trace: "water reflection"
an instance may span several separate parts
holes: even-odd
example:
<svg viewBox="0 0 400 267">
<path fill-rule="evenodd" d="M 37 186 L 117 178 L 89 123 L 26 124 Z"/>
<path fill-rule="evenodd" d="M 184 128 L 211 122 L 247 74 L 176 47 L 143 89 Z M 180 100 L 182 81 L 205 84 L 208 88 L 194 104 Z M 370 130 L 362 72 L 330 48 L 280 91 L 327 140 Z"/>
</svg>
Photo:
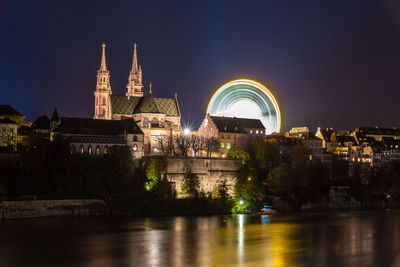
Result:
<svg viewBox="0 0 400 267">
<path fill-rule="evenodd" d="M 400 248 L 400 211 L 380 212 L 324 213 L 268 216 L 250 216 L 246 215 L 230 216 L 154 218 L 106 217 L 59 218 L 11 221 L 4 221 L 0 226 L 0 266 L 21 266 L 42 265 L 53 266 L 62 263 L 66 266 L 170 266 L 302 266 L 395 266 L 400 263 L 400 258 L 396 256 Z"/>
</svg>

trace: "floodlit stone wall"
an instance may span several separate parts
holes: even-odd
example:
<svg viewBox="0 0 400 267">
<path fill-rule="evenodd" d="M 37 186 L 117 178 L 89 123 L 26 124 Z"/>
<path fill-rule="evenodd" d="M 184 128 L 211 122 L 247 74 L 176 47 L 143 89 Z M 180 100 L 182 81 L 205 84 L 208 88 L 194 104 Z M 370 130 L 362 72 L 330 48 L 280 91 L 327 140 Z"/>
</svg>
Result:
<svg viewBox="0 0 400 267">
<path fill-rule="evenodd" d="M 173 183 L 176 191 L 179 197 L 183 197 L 182 188 L 185 174 L 190 171 L 199 177 L 200 185 L 200 191 L 206 193 L 211 193 L 223 182 L 225 182 L 228 189 L 228 193 L 233 196 L 234 192 L 234 186 L 236 182 L 237 174 L 241 166 L 241 159 L 209 158 L 195 158 L 173 157 L 168 157 L 167 159 L 166 176 L 169 181 Z"/>
<path fill-rule="evenodd" d="M 96 215 L 103 214 L 106 208 L 106 205 L 104 201 L 96 199 L 73 199 L 69 200 L 42 200 L 20 201 L 6 201 L 0 202 L 0 219 L 8 219 L 31 218 L 39 217 L 62 216 Z"/>
</svg>

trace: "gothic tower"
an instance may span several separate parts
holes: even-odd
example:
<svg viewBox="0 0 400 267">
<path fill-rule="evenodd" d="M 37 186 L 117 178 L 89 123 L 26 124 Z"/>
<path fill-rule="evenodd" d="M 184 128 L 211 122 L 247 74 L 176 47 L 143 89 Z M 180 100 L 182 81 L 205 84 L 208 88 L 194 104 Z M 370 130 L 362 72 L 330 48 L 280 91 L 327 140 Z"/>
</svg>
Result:
<svg viewBox="0 0 400 267">
<path fill-rule="evenodd" d="M 142 87 L 143 89 L 142 80 L 142 70 L 140 65 L 138 65 L 137 54 L 137 46 L 135 42 L 134 47 L 133 60 L 132 65 L 132 69 L 130 70 L 127 87 L 127 91 L 126 95 L 128 96 L 141 97 L 143 96 Z"/>
<path fill-rule="evenodd" d="M 111 109 L 110 96 L 112 93 L 110 83 L 110 73 L 106 66 L 106 62 L 105 49 L 106 46 L 103 42 L 102 47 L 102 53 L 101 64 L 99 69 L 97 73 L 97 80 L 96 89 L 94 93 L 95 97 L 95 112 L 94 119 L 111 119 Z"/>
</svg>

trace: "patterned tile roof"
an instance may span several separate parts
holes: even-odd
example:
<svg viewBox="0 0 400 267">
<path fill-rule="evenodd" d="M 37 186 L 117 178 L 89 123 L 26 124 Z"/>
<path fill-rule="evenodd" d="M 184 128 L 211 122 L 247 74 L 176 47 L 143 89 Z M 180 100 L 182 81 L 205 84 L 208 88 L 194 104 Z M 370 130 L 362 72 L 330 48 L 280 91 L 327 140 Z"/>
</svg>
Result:
<svg viewBox="0 0 400 267">
<path fill-rule="evenodd" d="M 152 94 L 148 94 L 142 98 L 141 99 L 135 109 L 134 113 L 162 113 L 153 95 Z"/>
<path fill-rule="evenodd" d="M 56 132 L 64 134 L 94 135 L 123 135 L 124 133 L 133 134 L 144 134 L 139 127 L 133 119 L 115 120 L 102 120 L 96 119 L 78 118 L 60 117 L 61 124 L 57 127 Z"/>
<path fill-rule="evenodd" d="M 111 100 L 112 110 L 113 114 L 117 114 L 130 115 L 138 113 L 160 113 L 164 114 L 168 116 L 173 116 L 177 117 L 180 116 L 179 108 L 177 100 L 174 98 L 156 98 L 151 93 L 143 97 L 130 97 L 118 95 L 111 95 Z"/>
<path fill-rule="evenodd" d="M 179 116 L 179 110 L 177 101 L 173 98 L 155 98 L 157 104 L 160 109 L 160 111 L 168 116 Z"/>
<path fill-rule="evenodd" d="M 111 99 L 112 111 L 115 114 L 130 114 L 128 115 L 134 114 L 134 111 L 141 98 L 137 97 L 129 97 L 121 95 L 110 95 Z"/>
</svg>

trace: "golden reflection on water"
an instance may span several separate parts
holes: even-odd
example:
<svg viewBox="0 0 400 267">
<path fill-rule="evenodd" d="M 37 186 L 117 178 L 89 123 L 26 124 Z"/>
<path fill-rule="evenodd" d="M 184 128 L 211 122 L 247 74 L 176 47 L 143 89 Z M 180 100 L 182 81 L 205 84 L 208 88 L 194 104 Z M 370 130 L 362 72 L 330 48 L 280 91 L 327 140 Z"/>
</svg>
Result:
<svg viewBox="0 0 400 267">
<path fill-rule="evenodd" d="M 3 222 L 0 226 L 0 266 L 55 266 L 62 262 L 66 266 L 87 266 L 91 267 L 116 266 L 172 266 L 176 267 L 197 266 L 270 266 L 274 267 L 291 266 L 336 266 L 340 267 L 355 266 L 400 266 L 400 212 L 367 212 L 327 213 L 280 215 L 271 217 L 242 215 L 232 216 L 150 218 L 113 217 L 109 218 L 92 218 L 41 220 L 29 222 L 21 221 Z M 36 238 L 26 239 L 34 234 Z"/>
<path fill-rule="evenodd" d="M 332 222 L 328 220 L 317 223 L 310 221 L 303 223 L 295 221 L 280 221 L 270 217 L 260 217 L 256 222 L 252 216 L 238 215 L 231 217 L 200 217 L 196 218 L 178 217 L 172 219 L 172 229 L 164 230 L 165 234 L 171 230 L 170 243 L 162 244 L 168 236 L 159 236 L 163 232 L 146 227 L 145 233 L 147 242 L 149 259 L 147 263 L 151 266 L 161 266 L 165 265 L 181 267 L 186 266 L 273 266 L 277 267 L 290 266 L 307 266 L 307 262 L 319 266 L 324 266 L 334 255 L 344 258 L 338 261 L 346 262 L 346 266 L 370 266 L 375 260 L 374 255 L 376 232 L 376 227 L 373 222 L 356 217 L 344 217 Z M 397 235 L 390 241 L 395 247 L 399 247 L 399 236 Z M 392 230 L 398 234 L 399 228 L 396 224 Z M 170 259 L 165 262 L 156 259 Z"/>
</svg>

